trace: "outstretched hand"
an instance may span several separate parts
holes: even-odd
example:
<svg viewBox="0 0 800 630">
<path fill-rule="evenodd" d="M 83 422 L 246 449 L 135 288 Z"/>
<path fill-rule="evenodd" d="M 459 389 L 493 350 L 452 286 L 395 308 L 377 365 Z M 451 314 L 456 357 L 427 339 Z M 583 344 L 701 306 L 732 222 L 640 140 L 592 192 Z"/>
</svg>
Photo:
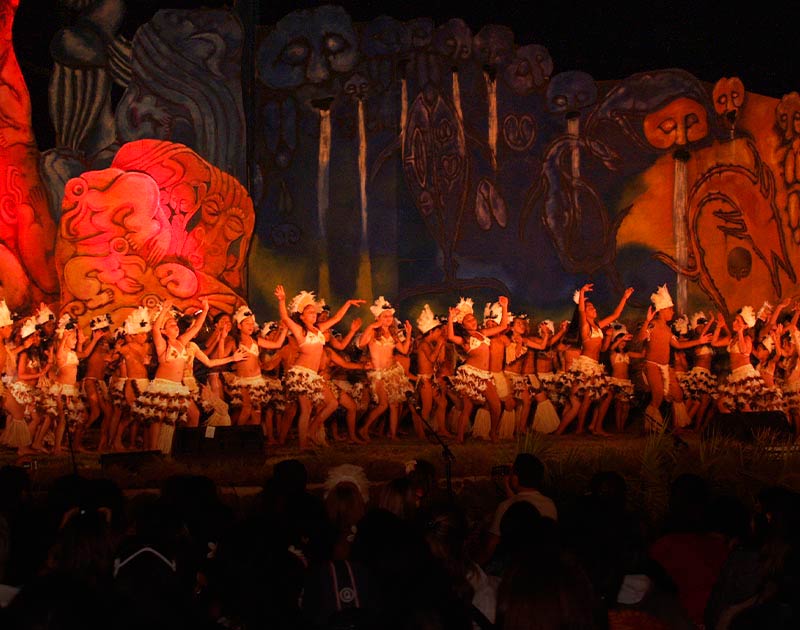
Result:
<svg viewBox="0 0 800 630">
<path fill-rule="evenodd" d="M 285 301 L 286 295 L 283 285 L 277 285 L 274 291 L 274 294 L 279 301 Z"/>
</svg>

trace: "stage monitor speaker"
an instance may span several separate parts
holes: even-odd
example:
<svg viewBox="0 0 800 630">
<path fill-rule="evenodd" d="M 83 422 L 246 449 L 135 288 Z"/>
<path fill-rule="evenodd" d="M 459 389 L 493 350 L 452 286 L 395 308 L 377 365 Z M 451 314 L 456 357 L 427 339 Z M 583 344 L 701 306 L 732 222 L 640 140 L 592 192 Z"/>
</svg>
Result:
<svg viewBox="0 0 800 630">
<path fill-rule="evenodd" d="M 791 426 L 785 413 L 781 411 L 756 411 L 748 412 L 716 413 L 710 420 L 703 431 L 703 439 L 715 434 L 733 438 L 743 442 L 753 442 L 759 436 L 767 433 L 781 439 L 788 439 L 793 435 Z"/>
<path fill-rule="evenodd" d="M 100 459 L 101 469 L 105 471 L 115 467 L 122 468 L 131 471 L 135 471 L 139 469 L 144 465 L 161 463 L 165 457 L 160 450 L 149 450 L 147 451 L 137 451 L 101 454 Z"/>
<path fill-rule="evenodd" d="M 264 452 L 264 437 L 261 426 L 247 426 L 189 427 L 180 427 L 176 429 L 173 441 L 172 456 L 176 458 L 183 458 L 211 456 L 261 456 Z"/>
</svg>

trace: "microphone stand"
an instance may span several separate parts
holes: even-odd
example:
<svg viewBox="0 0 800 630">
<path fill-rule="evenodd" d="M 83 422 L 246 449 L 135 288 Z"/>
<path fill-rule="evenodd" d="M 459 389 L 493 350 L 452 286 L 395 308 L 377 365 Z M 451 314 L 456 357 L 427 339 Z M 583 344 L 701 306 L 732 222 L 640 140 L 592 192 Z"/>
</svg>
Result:
<svg viewBox="0 0 800 630">
<path fill-rule="evenodd" d="M 433 428 L 427 420 L 420 415 L 419 417 L 425 428 L 426 432 L 429 436 L 433 436 L 442 449 L 442 456 L 444 460 L 445 466 L 446 486 L 448 494 L 451 500 L 455 498 L 452 486 L 452 464 L 455 460 L 455 457 L 448 445 L 442 438 Z"/>
</svg>

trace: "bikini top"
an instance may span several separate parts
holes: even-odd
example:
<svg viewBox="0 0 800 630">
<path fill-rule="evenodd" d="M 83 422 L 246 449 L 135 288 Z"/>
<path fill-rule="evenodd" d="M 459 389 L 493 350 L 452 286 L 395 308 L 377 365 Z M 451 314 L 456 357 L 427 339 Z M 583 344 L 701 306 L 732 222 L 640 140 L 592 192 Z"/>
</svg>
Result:
<svg viewBox="0 0 800 630">
<path fill-rule="evenodd" d="M 390 336 L 386 336 L 378 338 L 373 337 L 373 341 L 377 344 L 383 346 L 394 346 L 396 341 Z"/>
<path fill-rule="evenodd" d="M 164 363 L 170 363 L 179 360 L 183 360 L 185 361 L 189 359 L 189 356 L 186 348 L 182 346 L 180 350 L 172 345 L 168 345 L 168 347 L 164 355 Z"/>
<path fill-rule="evenodd" d="M 468 345 L 469 353 L 483 345 L 489 346 L 492 343 L 489 337 L 484 336 L 480 339 L 473 336 L 469 337 Z"/>
<path fill-rule="evenodd" d="M 612 363 L 623 363 L 630 364 L 630 359 L 628 353 L 622 352 L 613 352 L 612 355 Z"/>
<path fill-rule="evenodd" d="M 318 344 L 322 345 L 325 344 L 325 338 L 324 333 L 320 330 L 315 332 L 307 331 L 304 339 L 301 345 L 312 344 Z"/>
<path fill-rule="evenodd" d="M 598 327 L 590 326 L 590 338 L 603 338 L 603 333 L 602 329 Z"/>
<path fill-rule="evenodd" d="M 727 349 L 730 354 L 742 354 L 742 351 L 739 346 L 738 338 L 729 343 Z"/>
<path fill-rule="evenodd" d="M 259 356 L 259 348 L 257 342 L 254 342 L 248 347 L 240 343 L 240 349 L 247 351 L 250 354 L 254 356 Z"/>
<path fill-rule="evenodd" d="M 64 363 L 64 366 L 78 365 L 79 361 L 78 357 L 75 351 L 67 351 L 66 356 Z"/>
<path fill-rule="evenodd" d="M 704 345 L 698 346 L 695 350 L 695 356 L 703 356 L 713 354 L 713 348 L 705 343 Z"/>
</svg>

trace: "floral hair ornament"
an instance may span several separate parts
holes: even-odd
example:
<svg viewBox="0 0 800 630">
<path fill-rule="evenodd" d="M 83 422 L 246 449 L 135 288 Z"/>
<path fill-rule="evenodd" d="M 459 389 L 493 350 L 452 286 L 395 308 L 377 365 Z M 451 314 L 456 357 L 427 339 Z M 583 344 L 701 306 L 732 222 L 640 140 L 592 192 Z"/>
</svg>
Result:
<svg viewBox="0 0 800 630">
<path fill-rule="evenodd" d="M 660 286 L 656 292 L 651 294 L 650 298 L 656 311 L 660 311 L 674 306 L 672 299 L 670 295 L 666 284 Z"/>
<path fill-rule="evenodd" d="M 253 317 L 255 322 L 254 314 L 251 309 L 247 305 L 243 305 L 238 308 L 233 317 L 234 322 L 237 326 L 241 324 L 244 320 L 250 317 Z"/>
<path fill-rule="evenodd" d="M 744 306 L 740 309 L 739 314 L 748 328 L 752 328 L 755 324 L 756 318 L 754 310 L 752 306 Z"/>
<path fill-rule="evenodd" d="M 682 315 L 679 317 L 677 317 L 673 320 L 672 325 L 673 330 L 679 335 L 687 335 L 689 331 L 689 321 L 687 315 Z"/>
<path fill-rule="evenodd" d="M 764 302 L 757 312 L 757 317 L 761 319 L 767 318 L 774 310 L 774 306 L 767 301 Z"/>
<path fill-rule="evenodd" d="M 702 311 L 698 311 L 691 315 L 690 321 L 691 328 L 694 329 L 701 325 L 705 325 L 708 321 L 706 314 Z"/>
<path fill-rule="evenodd" d="M 628 334 L 627 327 L 623 323 L 619 322 L 615 322 L 611 324 L 613 331 L 612 336 L 612 340 L 616 340 L 619 336 L 623 336 Z"/>
<path fill-rule="evenodd" d="M 55 321 L 55 315 L 51 309 L 46 305 L 42 303 L 36 314 L 36 323 L 40 325 L 44 324 L 50 321 Z"/>
<path fill-rule="evenodd" d="M 5 300 L 0 300 L 0 327 L 11 326 L 14 322 Z"/>
<path fill-rule="evenodd" d="M 142 333 L 149 333 L 152 328 L 150 309 L 144 306 L 140 306 L 127 317 L 123 325 L 124 332 L 128 335 L 132 335 Z"/>
<path fill-rule="evenodd" d="M 453 318 L 453 323 L 461 323 L 466 315 L 473 314 L 473 300 L 470 298 L 465 298 L 461 297 L 458 303 L 455 308 L 457 312 Z"/>
<path fill-rule="evenodd" d="M 423 335 L 442 324 L 441 320 L 436 317 L 430 308 L 429 304 L 425 304 L 417 320 L 417 328 Z"/>
<path fill-rule="evenodd" d="M 370 311 L 371 311 L 376 320 L 385 312 L 395 313 L 395 309 L 393 307 L 383 296 L 379 296 L 370 307 Z"/>
<path fill-rule="evenodd" d="M 369 483 L 364 470 L 361 466 L 350 464 L 343 464 L 329 469 L 326 481 L 324 483 L 324 495 L 326 499 L 328 495 L 337 485 L 344 483 L 350 483 L 356 486 L 365 502 L 369 501 Z"/>
<path fill-rule="evenodd" d="M 263 337 L 267 337 L 270 333 L 278 328 L 278 323 L 274 321 L 268 321 L 263 324 L 260 330 L 260 335 Z"/>
<path fill-rule="evenodd" d="M 551 335 L 555 335 L 555 330 L 554 323 L 552 320 L 546 319 L 541 322 L 540 325 L 546 327 L 549 331 Z"/>
<path fill-rule="evenodd" d="M 32 316 L 24 320 L 20 333 L 22 339 L 25 339 L 35 333 L 37 329 L 36 317 Z"/>
<path fill-rule="evenodd" d="M 293 314 L 301 314 L 309 304 L 314 306 L 317 313 L 321 311 L 320 303 L 317 302 L 314 292 L 301 291 L 300 293 L 293 297 L 288 306 L 289 312 Z"/>
<path fill-rule="evenodd" d="M 111 327 L 112 321 L 110 314 L 106 313 L 90 320 L 90 329 L 93 331 Z"/>
</svg>

